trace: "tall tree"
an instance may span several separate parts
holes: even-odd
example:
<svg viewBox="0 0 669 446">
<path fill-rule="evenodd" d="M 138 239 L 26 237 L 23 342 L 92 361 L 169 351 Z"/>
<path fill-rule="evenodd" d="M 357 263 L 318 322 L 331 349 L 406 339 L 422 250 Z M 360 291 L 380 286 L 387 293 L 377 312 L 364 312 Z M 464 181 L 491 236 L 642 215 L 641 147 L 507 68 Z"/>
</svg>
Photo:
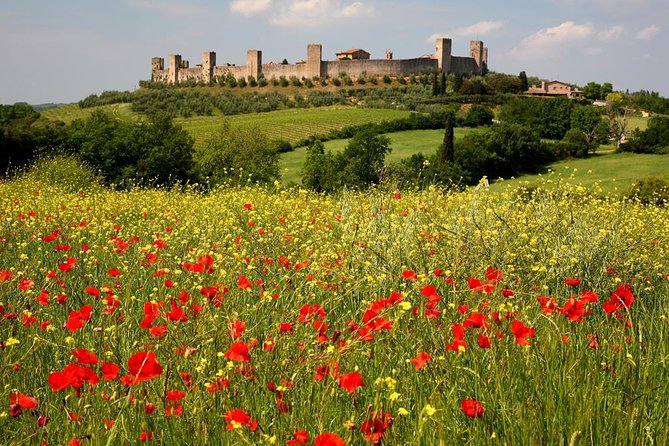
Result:
<svg viewBox="0 0 669 446">
<path fill-rule="evenodd" d="M 439 151 L 439 160 L 445 163 L 451 163 L 454 159 L 454 138 L 455 116 L 453 112 L 446 113 L 444 139 Z"/>
<path fill-rule="evenodd" d="M 633 111 L 633 107 L 629 106 L 623 94 L 618 92 L 608 93 L 606 97 L 606 110 L 609 121 L 609 132 L 613 137 L 616 150 L 620 150 L 620 144 L 625 141 L 626 137 L 625 132 L 626 132 L 628 123 Z"/>
<path fill-rule="evenodd" d="M 520 92 L 522 93 L 526 92 L 529 88 L 529 85 L 527 76 L 525 71 L 521 71 L 519 75 L 520 83 Z"/>
</svg>

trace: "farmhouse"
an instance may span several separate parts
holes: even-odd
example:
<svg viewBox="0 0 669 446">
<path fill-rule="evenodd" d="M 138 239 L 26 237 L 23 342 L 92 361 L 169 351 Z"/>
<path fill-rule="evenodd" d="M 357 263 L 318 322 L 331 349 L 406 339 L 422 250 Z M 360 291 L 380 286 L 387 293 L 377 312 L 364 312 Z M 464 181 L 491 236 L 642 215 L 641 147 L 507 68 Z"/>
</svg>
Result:
<svg viewBox="0 0 669 446">
<path fill-rule="evenodd" d="M 294 76 L 299 78 L 334 77 L 343 72 L 354 78 L 363 75 L 391 76 L 406 75 L 425 72 L 437 72 L 470 74 L 486 74 L 488 67 L 488 50 L 481 41 L 471 41 L 469 58 L 451 55 L 452 43 L 451 39 L 437 38 L 435 54 L 411 59 L 393 59 L 391 51 L 387 51 L 384 59 L 370 59 L 371 55 L 367 51 L 357 48 L 336 54 L 337 60 L 331 61 L 322 59 L 322 45 L 310 43 L 307 47 L 307 57 L 306 62 L 295 64 L 262 63 L 262 51 L 253 49 L 247 51 L 247 64 L 242 66 L 228 64 L 216 65 L 216 52 L 204 52 L 201 63 L 190 69 L 189 63 L 178 54 L 169 55 L 169 64 L 166 68 L 164 58 L 156 57 L 152 58 L 151 81 L 173 84 L 188 81 L 209 83 L 219 78 L 231 75 L 237 78 L 250 76 L 257 78 L 262 75 L 266 78 L 279 77 L 283 76 L 287 78 Z"/>
<path fill-rule="evenodd" d="M 550 82 L 542 81 L 540 86 L 532 85 L 525 93 L 530 95 L 545 96 L 565 96 L 570 98 L 575 97 L 579 97 L 583 94 L 581 90 L 556 80 Z"/>
</svg>

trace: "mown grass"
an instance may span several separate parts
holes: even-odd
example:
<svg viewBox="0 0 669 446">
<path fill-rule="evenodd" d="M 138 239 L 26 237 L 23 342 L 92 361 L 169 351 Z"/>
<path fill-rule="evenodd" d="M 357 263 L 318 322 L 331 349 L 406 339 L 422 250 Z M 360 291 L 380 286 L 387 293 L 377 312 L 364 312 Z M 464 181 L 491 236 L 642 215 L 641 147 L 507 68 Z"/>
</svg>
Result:
<svg viewBox="0 0 669 446">
<path fill-rule="evenodd" d="M 638 154 L 630 153 L 607 153 L 603 154 L 595 154 L 585 159 L 575 159 L 561 161 L 547 165 L 540 174 L 530 175 L 524 175 L 517 178 L 494 182 L 491 187 L 494 191 L 509 186 L 516 186 L 535 187 L 540 184 L 546 185 L 547 180 L 559 188 L 559 179 L 567 179 L 573 183 L 589 187 L 597 184 L 603 194 L 619 195 L 628 193 L 633 183 L 637 180 L 651 176 L 662 178 L 669 178 L 669 155 Z"/>
<path fill-rule="evenodd" d="M 421 152 L 426 156 L 434 153 L 443 141 L 444 131 L 437 128 L 437 130 L 417 130 L 392 133 L 384 135 L 390 139 L 392 150 L 386 157 L 386 162 L 395 162 Z M 292 151 L 281 155 L 280 166 L 281 179 L 284 184 L 299 183 L 301 177 L 300 173 L 302 169 L 306 155 L 306 147 L 300 147 Z M 324 142 L 325 148 L 334 152 L 343 151 L 350 139 L 341 139 Z M 481 129 L 464 128 L 455 128 L 454 133 L 456 140 Z"/>
<path fill-rule="evenodd" d="M 69 444 L 138 444 L 151 433 L 149 444 L 284 444 L 302 430 L 312 442 L 322 434 L 334 433 L 350 445 L 444 444 L 662 444 L 669 435 L 669 319 L 669 210 L 596 197 L 591 191 L 563 184 L 529 194 L 476 187 L 457 194 L 436 189 L 398 194 L 382 189 L 324 197 L 296 189 L 225 188 L 205 194 L 190 190 L 116 190 L 63 188 L 66 174 L 46 175 L 43 169 L 0 185 L 0 203 L 6 216 L 0 229 L 0 383 L 0 432 L 4 444 Z M 129 359 L 152 353 L 160 367 L 149 373 Z M 479 418 L 469 417 L 460 406 L 471 398 L 483 405 Z M 611 294 L 627 287 L 634 297 L 624 305 Z M 234 424 L 227 417 L 235 409 L 243 410 L 249 419 Z M 103 379 L 103 362 L 120 367 Z M 57 372 L 90 368 L 80 377 Z M 619 309 L 609 314 L 604 303 L 612 301 Z M 554 306 L 540 304 L 537 298 L 554 299 Z M 43 181 L 57 177 L 58 186 Z M 90 318 L 81 314 L 90 305 Z"/>
</svg>

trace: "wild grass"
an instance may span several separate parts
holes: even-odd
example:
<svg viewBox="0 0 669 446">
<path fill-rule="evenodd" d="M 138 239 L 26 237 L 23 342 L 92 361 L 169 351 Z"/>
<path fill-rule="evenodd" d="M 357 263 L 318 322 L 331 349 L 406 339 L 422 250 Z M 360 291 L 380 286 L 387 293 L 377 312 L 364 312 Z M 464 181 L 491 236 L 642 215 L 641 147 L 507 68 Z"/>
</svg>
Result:
<svg viewBox="0 0 669 446">
<path fill-rule="evenodd" d="M 0 408 L 0 433 L 5 444 L 46 443 L 135 444 L 144 441 L 159 444 L 285 444 L 301 431 L 313 442 L 320 435 L 332 432 L 349 444 L 661 444 L 669 434 L 669 366 L 669 209 L 598 197 L 599 192 L 561 181 L 524 191 L 510 188 L 494 193 L 481 185 L 457 194 L 436 189 L 398 194 L 383 189 L 325 197 L 297 189 L 224 188 L 204 195 L 194 190 L 116 190 L 63 188 L 30 175 L 0 184 L 0 203 L 5 215 L 0 230 L 0 373 L 4 406 Z M 460 407 L 468 400 L 477 400 L 484 412 L 470 418 Z M 103 379 L 103 363 L 114 363 L 120 369 Z M 628 286 L 634 301 L 614 298 Z M 148 371 L 148 353 L 154 354 L 159 367 Z M 91 369 L 73 378 L 61 371 Z M 539 304 L 540 297 L 553 298 L 555 306 Z M 237 408 L 249 416 L 231 422 Z M 145 358 L 144 367 L 130 359 Z M 81 314 L 90 305 L 90 318 Z"/>
</svg>

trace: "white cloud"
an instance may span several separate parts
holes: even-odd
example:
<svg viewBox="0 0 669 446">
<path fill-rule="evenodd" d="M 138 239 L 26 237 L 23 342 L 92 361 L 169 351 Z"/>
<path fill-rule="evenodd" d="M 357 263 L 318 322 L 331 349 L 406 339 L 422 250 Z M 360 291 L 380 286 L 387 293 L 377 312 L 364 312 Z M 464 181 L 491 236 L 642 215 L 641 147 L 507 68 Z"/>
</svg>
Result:
<svg viewBox="0 0 669 446">
<path fill-rule="evenodd" d="M 607 30 L 603 30 L 597 33 L 598 38 L 603 41 L 612 41 L 617 40 L 623 36 L 625 31 L 623 27 L 619 25 L 616 25 Z"/>
<path fill-rule="evenodd" d="M 469 26 L 456 28 L 446 33 L 435 33 L 426 39 L 426 43 L 433 43 L 438 38 L 468 37 L 483 37 L 503 27 L 505 22 L 501 21 L 481 21 Z"/>
<path fill-rule="evenodd" d="M 360 16 L 369 15 L 374 9 L 370 6 L 366 5 L 361 2 L 357 1 L 350 4 L 341 9 L 340 13 L 340 17 L 356 17 Z"/>
<path fill-rule="evenodd" d="M 336 20 L 356 18 L 370 15 L 374 10 L 371 5 L 358 1 L 350 3 L 344 3 L 340 0 L 291 0 L 280 8 L 278 14 L 270 19 L 270 23 L 283 26 L 292 26 L 296 25 L 305 26 L 319 26 Z"/>
<path fill-rule="evenodd" d="M 520 59 L 545 59 L 562 52 L 575 44 L 591 37 L 594 33 L 593 26 L 589 23 L 581 24 L 577 24 L 572 21 L 567 21 L 555 27 L 541 29 L 533 34 L 528 36 L 521 41 L 519 45 L 513 48 L 510 53 L 513 58 Z"/>
<path fill-rule="evenodd" d="M 141 9 L 153 11 L 169 16 L 179 17 L 186 16 L 198 16 L 205 15 L 207 12 L 205 8 L 200 6 L 184 3 L 186 2 L 149 0 L 129 0 L 130 5 L 138 9 Z"/>
<path fill-rule="evenodd" d="M 460 37 L 473 36 L 471 37 L 484 36 L 503 27 L 504 23 L 503 21 L 480 21 L 469 26 L 456 28 L 449 33 L 455 36 Z"/>
<path fill-rule="evenodd" d="M 635 38 L 639 40 L 651 40 L 659 33 L 660 29 L 655 25 L 651 25 L 639 31 L 635 34 Z"/>
<path fill-rule="evenodd" d="M 260 13 L 266 11 L 271 6 L 272 0 L 235 0 L 231 3 L 230 8 L 231 12 L 238 13 L 243 15 L 248 16 Z"/>
</svg>

